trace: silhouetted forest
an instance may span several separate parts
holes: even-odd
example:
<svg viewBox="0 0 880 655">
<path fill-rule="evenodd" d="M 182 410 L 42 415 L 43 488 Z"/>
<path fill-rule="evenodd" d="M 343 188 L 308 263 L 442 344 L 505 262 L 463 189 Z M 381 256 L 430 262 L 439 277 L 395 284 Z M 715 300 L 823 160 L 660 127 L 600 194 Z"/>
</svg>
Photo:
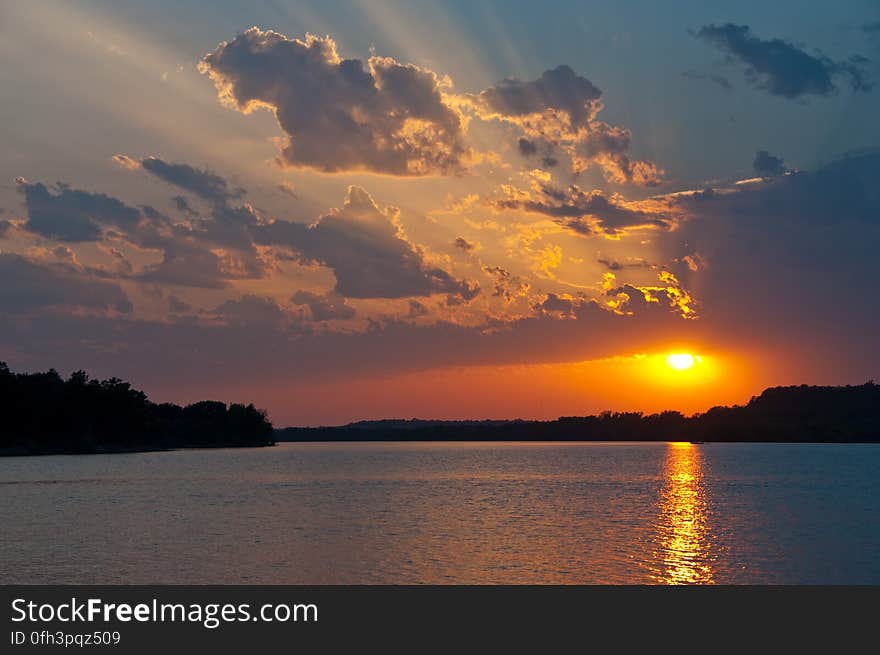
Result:
<svg viewBox="0 0 880 655">
<path fill-rule="evenodd" d="M 364 421 L 337 427 L 287 428 L 275 431 L 277 441 L 416 441 L 420 440 L 439 441 L 688 441 L 725 442 L 880 442 L 880 385 L 869 382 L 863 385 L 838 387 L 798 386 L 769 388 L 743 406 L 717 407 L 688 418 L 675 410 L 647 415 L 635 412 L 605 412 L 598 415 L 562 417 L 554 421 L 451 421 L 401 420 Z"/>
<path fill-rule="evenodd" d="M 89 379 L 86 373 L 78 371 L 65 380 L 54 369 L 44 373 L 18 374 L 11 372 L 5 363 L 0 362 L 0 414 L 2 421 L 0 432 L 0 455 L 115 452 L 193 447 L 237 447 L 270 445 L 274 443 L 273 429 L 264 412 L 250 405 L 203 401 L 183 407 L 169 403 L 152 403 L 143 392 L 116 378 L 104 380 Z"/>
</svg>

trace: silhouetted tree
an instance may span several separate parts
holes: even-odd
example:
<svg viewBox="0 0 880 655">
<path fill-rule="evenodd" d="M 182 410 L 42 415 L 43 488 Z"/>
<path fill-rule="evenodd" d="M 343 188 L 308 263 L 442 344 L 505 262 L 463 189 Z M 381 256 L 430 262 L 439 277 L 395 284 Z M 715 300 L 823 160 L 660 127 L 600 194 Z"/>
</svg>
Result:
<svg viewBox="0 0 880 655">
<path fill-rule="evenodd" d="M 53 368 L 44 373 L 18 374 L 11 372 L 6 363 L 0 362 L 0 454 L 98 452 L 183 447 L 260 446 L 273 444 L 273 428 L 266 415 L 250 405 L 234 404 L 227 408 L 225 402 L 203 401 L 183 408 L 169 403 L 157 404 L 150 402 L 146 395 L 121 379 L 93 380 L 83 371 L 76 371 L 65 381 Z"/>
</svg>

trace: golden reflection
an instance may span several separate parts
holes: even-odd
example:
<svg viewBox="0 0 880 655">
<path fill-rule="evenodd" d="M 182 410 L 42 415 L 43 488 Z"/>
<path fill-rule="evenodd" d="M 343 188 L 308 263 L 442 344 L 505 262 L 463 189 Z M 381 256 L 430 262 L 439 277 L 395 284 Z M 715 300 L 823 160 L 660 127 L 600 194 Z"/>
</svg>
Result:
<svg viewBox="0 0 880 655">
<path fill-rule="evenodd" d="M 661 494 L 657 530 L 659 546 L 653 578 L 661 584 L 712 584 L 714 580 L 710 550 L 707 502 L 700 448 L 690 443 L 669 443 L 665 467 L 664 484 Z"/>
</svg>

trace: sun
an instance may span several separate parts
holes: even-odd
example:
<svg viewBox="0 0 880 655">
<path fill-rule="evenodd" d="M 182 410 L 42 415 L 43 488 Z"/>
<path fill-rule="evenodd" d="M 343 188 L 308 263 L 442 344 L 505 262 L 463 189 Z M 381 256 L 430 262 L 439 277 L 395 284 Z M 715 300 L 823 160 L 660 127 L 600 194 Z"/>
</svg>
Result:
<svg viewBox="0 0 880 655">
<path fill-rule="evenodd" d="M 683 371 L 691 368 L 696 364 L 700 362 L 701 358 L 690 353 L 673 353 L 666 356 L 666 361 L 669 367 L 679 371 Z"/>
</svg>

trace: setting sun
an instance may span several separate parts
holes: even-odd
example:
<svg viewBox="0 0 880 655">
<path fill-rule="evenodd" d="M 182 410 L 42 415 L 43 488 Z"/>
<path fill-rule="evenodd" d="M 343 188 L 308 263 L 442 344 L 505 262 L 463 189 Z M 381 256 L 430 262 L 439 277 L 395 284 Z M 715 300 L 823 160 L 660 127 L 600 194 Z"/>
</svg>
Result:
<svg viewBox="0 0 880 655">
<path fill-rule="evenodd" d="M 688 353 L 674 353 L 668 355 L 666 359 L 667 364 L 672 368 L 678 370 L 686 370 L 692 368 L 695 364 L 700 362 L 701 358 Z"/>
</svg>

